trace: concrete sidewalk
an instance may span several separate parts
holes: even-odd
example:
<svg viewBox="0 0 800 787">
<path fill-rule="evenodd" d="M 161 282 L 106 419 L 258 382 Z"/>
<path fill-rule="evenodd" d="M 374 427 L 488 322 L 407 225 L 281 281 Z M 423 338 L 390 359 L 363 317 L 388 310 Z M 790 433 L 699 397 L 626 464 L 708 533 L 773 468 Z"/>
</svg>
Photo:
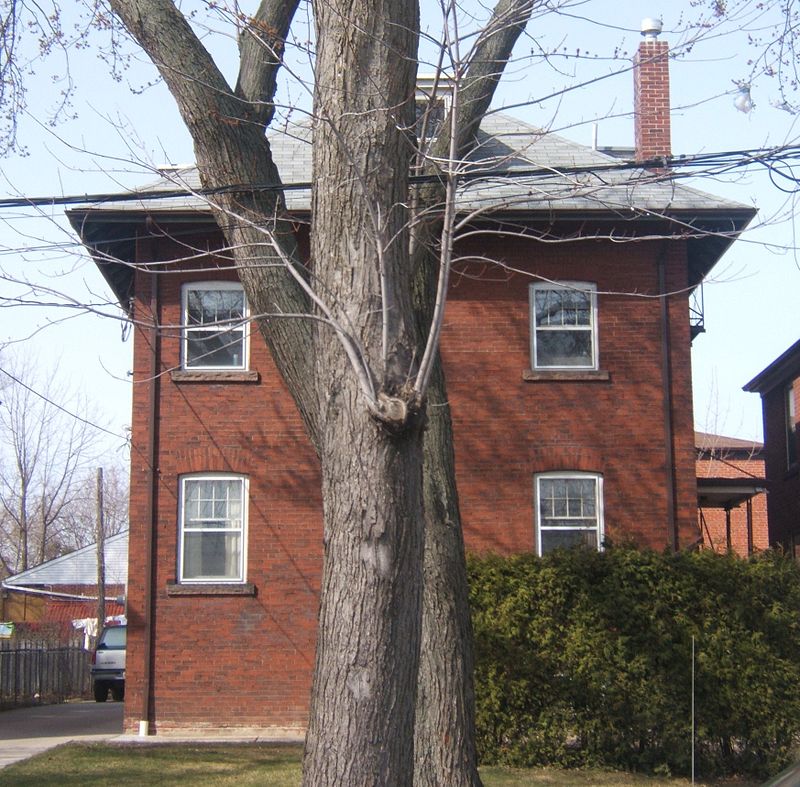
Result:
<svg viewBox="0 0 800 787">
<path fill-rule="evenodd" d="M 29 758 L 61 745 L 74 742 L 86 743 L 96 741 L 106 741 L 116 737 L 112 735 L 100 735 L 74 736 L 64 736 L 29 738 L 5 739 L 0 742 L 0 770 L 12 764 Z"/>
<path fill-rule="evenodd" d="M 121 737 L 123 707 L 122 703 L 110 703 L 78 702 L 59 705 L 46 705 L 15 709 L 0 712 L 0 769 L 15 762 L 37 755 L 49 749 L 72 741 L 81 742 L 103 741 Z"/>
</svg>

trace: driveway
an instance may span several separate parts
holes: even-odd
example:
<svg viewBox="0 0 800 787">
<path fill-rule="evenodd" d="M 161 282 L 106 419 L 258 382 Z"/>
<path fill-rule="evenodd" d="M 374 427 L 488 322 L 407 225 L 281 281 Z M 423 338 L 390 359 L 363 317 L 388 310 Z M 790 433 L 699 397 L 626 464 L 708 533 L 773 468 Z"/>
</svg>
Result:
<svg viewBox="0 0 800 787">
<path fill-rule="evenodd" d="M 0 711 L 0 769 L 12 763 L 35 755 L 55 746 L 74 740 L 102 740 L 121 735 L 123 720 L 123 703 L 70 702 L 65 704 L 41 706 L 4 711 Z"/>
</svg>

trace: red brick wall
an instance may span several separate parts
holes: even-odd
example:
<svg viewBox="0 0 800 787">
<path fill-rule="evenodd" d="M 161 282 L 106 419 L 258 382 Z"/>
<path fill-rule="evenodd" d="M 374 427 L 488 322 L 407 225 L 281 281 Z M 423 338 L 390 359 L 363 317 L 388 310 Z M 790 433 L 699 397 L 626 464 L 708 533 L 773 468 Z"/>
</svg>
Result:
<svg viewBox="0 0 800 787">
<path fill-rule="evenodd" d="M 539 247 L 511 238 L 503 244 L 503 261 L 519 273 L 487 272 L 478 280 L 478 266 L 466 266 L 462 276 L 454 275 L 442 350 L 453 411 L 458 482 L 467 548 L 511 552 L 534 547 L 533 474 L 555 470 L 581 470 L 602 473 L 604 483 L 605 533 L 612 542 L 631 541 L 658 549 L 670 544 L 667 517 L 661 346 L 661 300 L 650 297 L 633 297 L 624 293 L 655 294 L 658 285 L 652 245 L 633 244 L 614 246 L 598 241 Z M 594 282 L 598 291 L 599 367 L 609 375 L 608 381 L 524 381 L 523 372 L 530 368 L 528 287 L 533 271 L 546 279 Z M 672 359 L 679 546 L 685 547 L 697 540 L 696 505 L 687 302 L 684 298 L 670 299 L 669 308 L 672 331 Z M 669 252 L 667 288 L 672 292 L 685 286 L 686 276 L 681 245 L 676 244 Z M 468 250 L 479 257 L 481 248 Z"/>
<path fill-rule="evenodd" d="M 639 49 L 634 58 L 634 127 L 636 156 L 637 160 L 644 160 L 671 155 L 671 130 L 668 47 L 665 41 L 645 40 L 640 43 Z"/>
<path fill-rule="evenodd" d="M 800 555 L 800 466 L 787 467 L 785 388 L 790 383 L 787 379 L 784 384 L 779 385 L 764 395 L 762 401 L 764 421 L 766 470 L 769 491 L 768 506 L 771 544 L 780 544 Z M 793 380 L 793 390 L 795 401 L 795 417 L 800 419 L 800 378 Z M 800 427 L 795 435 L 800 439 Z M 796 455 L 800 457 L 800 444 Z"/>
<path fill-rule="evenodd" d="M 305 436 L 300 419 L 258 333 L 250 338 L 250 368 L 260 373 L 258 383 L 173 383 L 169 372 L 180 365 L 179 331 L 167 326 L 161 332 L 162 361 L 159 371 L 155 545 L 154 614 L 153 711 L 157 731 L 191 727 L 286 727 L 300 729 L 304 724 L 313 663 L 321 548 L 320 483 L 316 456 Z M 256 596 L 168 596 L 167 585 L 177 577 L 178 509 L 178 475 L 195 471 L 221 471 L 247 474 L 250 492 L 246 580 L 255 586 Z M 147 507 L 150 343 L 146 326 L 137 326 L 134 353 L 134 440 L 131 501 L 128 668 L 126 694 L 126 730 L 135 731 L 143 717 L 143 703 L 146 540 L 151 517 Z M 226 270 L 183 276 L 159 273 L 160 325 L 177 326 L 180 322 L 180 285 L 187 280 L 236 279 L 235 273 Z M 138 273 L 137 315 L 148 321 L 149 288 L 146 275 Z"/>
<path fill-rule="evenodd" d="M 148 397 L 151 389 L 150 278 L 139 272 L 134 361 L 133 453 L 130 546 L 128 684 L 126 691 L 126 730 L 133 732 L 144 715 L 147 538 L 150 530 L 148 428 L 156 422 L 154 615 L 151 712 L 157 732 L 191 728 L 301 728 L 305 722 L 312 667 L 322 546 L 318 465 L 295 409 L 258 335 L 251 337 L 250 368 L 260 373 L 258 383 L 175 383 L 169 371 L 179 366 L 179 335 L 174 327 L 161 330 L 162 360 L 156 380 L 158 412 L 152 415 Z M 549 470 L 585 470 L 603 474 L 606 537 L 660 549 L 671 542 L 666 485 L 674 472 L 679 548 L 698 540 L 690 375 L 688 305 L 684 295 L 669 299 L 675 471 L 666 465 L 660 304 L 655 254 L 665 252 L 668 291 L 683 292 L 687 279 L 683 244 L 613 244 L 589 241 L 549 246 L 507 237 L 501 245 L 502 260 L 519 273 L 462 264 L 454 276 L 442 349 L 454 419 L 457 469 L 467 548 L 511 552 L 534 548 L 533 475 Z M 174 596 L 167 585 L 177 577 L 178 475 L 195 470 L 246 472 L 250 485 L 247 580 L 255 586 L 256 596 Z M 607 380 L 524 381 L 523 373 L 530 368 L 528 287 L 533 271 L 542 277 L 594 282 L 598 289 L 600 366 Z M 163 272 L 152 277 L 158 282 L 161 326 L 177 326 L 180 321 L 180 285 L 190 277 Z M 234 278 L 230 271 L 214 270 L 191 279 Z M 161 244 L 160 260 L 181 252 Z M 140 255 L 148 259 L 156 249 L 141 244 Z M 485 250 L 475 244 L 460 251 L 479 254 Z"/>
<path fill-rule="evenodd" d="M 698 478 L 717 478 L 744 479 L 748 481 L 765 478 L 765 464 L 763 458 L 740 458 L 723 447 L 703 454 L 696 459 L 696 473 Z M 721 509 L 704 508 L 701 513 L 701 529 L 704 547 L 720 552 L 727 552 L 727 523 L 725 511 Z M 752 499 L 751 510 L 752 545 L 754 553 L 770 547 L 768 530 L 767 507 L 767 493 L 761 492 Z M 747 509 L 743 503 L 741 506 L 731 510 L 731 546 L 733 551 L 740 556 L 748 556 Z"/>
</svg>

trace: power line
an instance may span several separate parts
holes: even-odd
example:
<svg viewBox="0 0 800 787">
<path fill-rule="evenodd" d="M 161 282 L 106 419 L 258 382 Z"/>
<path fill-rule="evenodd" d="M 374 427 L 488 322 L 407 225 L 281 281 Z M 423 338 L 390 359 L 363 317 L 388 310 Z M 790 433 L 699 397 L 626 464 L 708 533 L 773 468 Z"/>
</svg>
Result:
<svg viewBox="0 0 800 787">
<path fill-rule="evenodd" d="M 98 430 L 106 433 L 116 438 L 127 441 L 126 437 L 110 430 L 96 423 L 90 421 L 82 417 L 60 405 L 47 396 L 32 388 L 7 370 L 0 367 L 0 371 L 8 377 L 14 382 L 55 408 L 76 420 Z"/>
<path fill-rule="evenodd" d="M 660 157 L 643 161 L 622 160 L 604 165 L 586 165 L 569 167 L 489 168 L 459 174 L 459 181 L 466 182 L 500 177 L 515 179 L 541 176 L 547 178 L 586 174 L 601 175 L 605 173 L 650 169 L 669 170 L 669 174 L 648 175 L 648 180 L 662 180 L 693 175 L 674 172 L 677 168 L 710 170 L 704 174 L 721 174 L 744 167 L 761 166 L 769 171 L 774 184 L 783 191 L 795 191 L 800 188 L 800 175 L 785 171 L 779 167 L 789 167 L 791 162 L 800 163 L 800 146 L 749 149 L 698 154 Z M 207 196 L 243 192 L 275 192 L 309 190 L 314 185 L 309 180 L 285 184 L 265 183 L 237 184 L 219 187 L 194 189 L 182 188 L 114 193 L 109 192 L 75 195 L 0 198 L 0 209 L 64 205 L 95 205 L 110 202 L 143 202 L 199 196 Z M 409 181 L 413 186 L 439 182 L 441 178 L 437 175 L 410 176 Z M 780 186 L 775 178 L 781 178 L 786 182 Z M 790 182 L 795 188 L 786 188 Z"/>
</svg>

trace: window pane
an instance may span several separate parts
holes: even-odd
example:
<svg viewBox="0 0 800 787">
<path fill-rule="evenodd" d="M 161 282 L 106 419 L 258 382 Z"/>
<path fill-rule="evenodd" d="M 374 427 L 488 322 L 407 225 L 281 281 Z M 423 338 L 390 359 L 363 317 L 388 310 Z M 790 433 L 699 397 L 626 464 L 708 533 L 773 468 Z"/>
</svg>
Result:
<svg viewBox="0 0 800 787">
<path fill-rule="evenodd" d="M 187 330 L 186 357 L 186 367 L 241 367 L 244 363 L 244 334 L 241 329 L 233 331 L 213 331 L 205 329 L 203 330 Z"/>
<path fill-rule="evenodd" d="M 185 368 L 245 368 L 245 329 L 243 323 L 246 315 L 244 293 L 240 287 L 213 289 L 194 288 L 186 290 L 186 298 L 184 364 Z"/>
<path fill-rule="evenodd" d="M 207 289 L 190 289 L 187 294 L 187 325 L 196 326 L 214 325 L 223 321 L 238 320 L 242 319 L 244 314 L 244 295 L 241 289 L 223 289 L 219 290 Z"/>
<path fill-rule="evenodd" d="M 239 479 L 199 479 L 185 481 L 184 527 L 188 529 L 197 528 L 238 528 L 242 528 L 242 498 L 243 482 Z"/>
<path fill-rule="evenodd" d="M 126 648 L 126 638 L 127 626 L 112 626 L 106 629 L 106 632 L 103 638 L 103 642 L 107 648 L 114 649 Z"/>
<path fill-rule="evenodd" d="M 536 288 L 534 297 L 536 326 L 591 326 L 591 294 L 586 292 L 564 289 L 550 289 Z"/>
<path fill-rule="evenodd" d="M 595 530 L 543 530 L 541 538 L 542 542 L 542 555 L 557 548 L 568 548 L 578 546 L 584 546 L 597 549 L 597 535 Z"/>
<path fill-rule="evenodd" d="M 785 390 L 785 407 L 787 458 L 787 465 L 790 469 L 796 464 L 798 459 L 797 452 L 797 430 L 795 404 L 794 390 L 793 385 L 789 385 Z"/>
<path fill-rule="evenodd" d="M 535 363 L 536 367 L 570 366 L 593 367 L 591 331 L 579 330 L 560 331 L 556 330 L 537 330 L 536 341 L 536 356 Z"/>
<path fill-rule="evenodd" d="M 535 318 L 536 326 L 551 325 L 551 317 L 558 309 L 558 303 L 555 298 L 556 293 L 552 290 L 535 289 Z"/>
<path fill-rule="evenodd" d="M 239 568 L 241 547 L 241 536 L 237 533 L 192 532 L 184 534 L 183 565 L 183 578 L 188 579 L 237 579 L 241 577 Z"/>
<path fill-rule="evenodd" d="M 540 523 L 542 527 L 559 527 L 584 528 L 589 524 L 596 527 L 597 521 L 596 488 L 596 478 L 541 478 L 539 482 L 539 493 Z"/>
</svg>

